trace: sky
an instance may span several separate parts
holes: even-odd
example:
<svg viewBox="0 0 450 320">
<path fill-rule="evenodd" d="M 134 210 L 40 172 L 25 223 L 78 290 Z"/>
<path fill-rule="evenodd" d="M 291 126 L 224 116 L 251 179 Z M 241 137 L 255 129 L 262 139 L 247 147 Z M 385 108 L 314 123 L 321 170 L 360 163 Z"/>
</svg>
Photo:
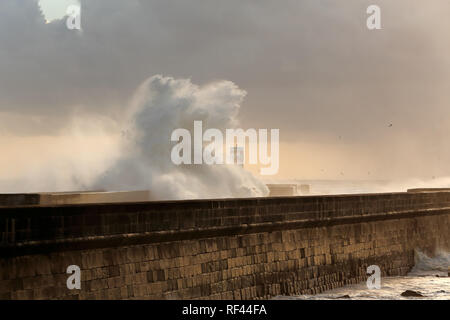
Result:
<svg viewBox="0 0 450 320">
<path fill-rule="evenodd" d="M 70 171 L 74 166 L 90 167 L 83 173 L 89 175 L 118 157 L 116 142 L 122 133 L 122 122 L 137 89 L 147 79 L 158 74 L 179 79 L 187 79 L 200 86 L 216 81 L 230 81 L 247 93 L 240 106 L 238 120 L 241 128 L 280 128 L 280 172 L 274 179 L 414 179 L 427 180 L 450 176 L 450 150 L 447 140 L 449 129 L 450 50 L 448 40 L 450 1 L 438 0 L 427 3 L 418 0 L 378 1 L 352 0 L 259 1 L 149 0 L 80 0 L 82 30 L 67 30 L 63 8 L 74 1 L 2 0 L 0 4 L 0 146 L 3 151 L 0 161 L 0 180 L 17 181 L 51 172 L 55 167 Z M 382 30 L 368 30 L 366 8 L 375 3 L 381 7 Z"/>
<path fill-rule="evenodd" d="M 39 0 L 39 5 L 46 20 L 49 22 L 59 19 L 61 19 L 66 16 L 67 8 L 71 5 L 80 5 L 79 0 Z"/>
</svg>

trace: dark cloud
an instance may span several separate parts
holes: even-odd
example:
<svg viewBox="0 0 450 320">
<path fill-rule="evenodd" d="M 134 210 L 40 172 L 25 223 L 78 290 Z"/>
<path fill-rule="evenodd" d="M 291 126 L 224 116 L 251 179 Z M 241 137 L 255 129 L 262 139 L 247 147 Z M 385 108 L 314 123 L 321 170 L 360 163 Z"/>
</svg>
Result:
<svg viewBox="0 0 450 320">
<path fill-rule="evenodd" d="M 191 79 L 198 84 L 218 79 L 231 80 L 249 93 L 240 112 L 244 127 L 280 128 L 282 141 L 308 140 L 312 142 L 335 141 L 340 135 L 346 143 L 365 144 L 387 144 L 409 135 L 417 144 L 417 150 L 423 149 L 433 153 L 430 140 L 441 150 L 444 145 L 450 112 L 448 107 L 449 71 L 448 21 L 447 14 L 450 4 L 445 0 L 434 1 L 426 4 L 420 0 L 377 1 L 382 10 L 382 30 L 370 31 L 366 28 L 366 9 L 373 1 L 360 0 L 340 1 L 336 0 L 236 1 L 176 0 L 172 1 L 104 0 L 90 1 L 82 0 L 82 32 L 66 30 L 64 19 L 46 25 L 35 0 L 2 0 L 0 4 L 0 112 L 21 114 L 25 119 L 1 124 L 11 132 L 33 134 L 58 130 L 74 111 L 106 115 L 120 119 L 121 111 L 138 85 L 151 75 L 160 74 Z M 40 116 L 43 120 L 30 125 L 29 116 Z M 397 150 L 398 142 L 391 148 Z"/>
</svg>

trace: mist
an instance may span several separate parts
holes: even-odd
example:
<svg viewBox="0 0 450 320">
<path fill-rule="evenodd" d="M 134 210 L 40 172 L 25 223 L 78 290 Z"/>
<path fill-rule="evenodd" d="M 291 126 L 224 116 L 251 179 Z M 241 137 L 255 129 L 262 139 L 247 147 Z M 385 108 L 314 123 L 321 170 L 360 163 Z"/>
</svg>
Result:
<svg viewBox="0 0 450 320">
<path fill-rule="evenodd" d="M 188 79 L 177 79 L 157 75 L 149 78 L 139 87 L 127 106 L 123 111 L 123 120 L 117 123 L 110 119 L 73 118 L 71 126 L 65 130 L 64 142 L 53 139 L 50 147 L 34 151 L 44 153 L 40 162 L 39 157 L 33 158 L 33 165 L 20 170 L 16 176 L 11 177 L 10 183 L 0 187 L 2 192 L 61 191 L 87 191 L 91 190 L 114 191 L 149 190 L 152 199 L 181 199 L 264 196 L 268 194 L 268 188 L 250 172 L 238 165 L 176 165 L 171 162 L 170 154 L 174 143 L 169 140 L 173 129 L 182 128 L 192 130 L 194 121 L 202 120 L 205 126 L 218 129 L 235 128 L 239 123 L 237 116 L 246 93 L 230 81 L 218 81 L 201 86 L 195 85 Z M 64 144 L 70 144 L 69 148 L 65 149 Z M 115 134 L 105 133 L 112 130 Z M 58 152 L 51 152 L 57 148 Z"/>
<path fill-rule="evenodd" d="M 366 7 L 374 3 L 364 0 L 337 1 L 287 0 L 281 3 L 265 0 L 252 3 L 195 0 L 167 2 L 163 1 L 79 0 L 82 7 L 82 32 L 66 29 L 64 18 L 47 21 L 37 0 L 2 0 L 0 5 L 0 189 L 4 192 L 70 190 L 97 188 L 112 189 L 161 188 L 161 196 L 188 197 L 202 193 L 206 196 L 264 194 L 257 171 L 248 166 L 245 173 L 225 167 L 215 171 L 210 168 L 174 168 L 157 160 L 167 158 L 161 145 L 173 125 L 189 128 L 188 123 L 206 118 L 210 127 L 225 125 L 232 127 L 280 129 L 280 171 L 271 180 L 380 180 L 393 181 L 388 190 L 425 186 L 448 187 L 450 155 L 447 139 L 450 126 L 450 48 L 448 40 L 450 2 L 443 0 L 426 3 L 416 0 L 380 1 L 382 30 L 369 31 L 366 27 Z M 232 83 L 239 94 L 230 91 L 228 96 L 239 108 L 222 113 L 217 105 L 204 114 L 201 99 L 196 98 L 197 111 L 183 120 L 184 114 L 181 107 L 163 107 L 149 101 L 144 99 L 135 91 L 155 91 L 148 79 L 157 74 L 195 92 L 210 95 L 210 87 Z M 192 192 L 181 186 L 186 181 L 195 181 L 199 189 Z M 212 181 L 224 183 L 216 192 L 205 186 Z M 158 158 L 149 150 L 162 153 Z M 170 182 L 167 173 L 177 178 Z M 197 183 L 198 175 L 206 178 Z M 219 104 L 229 105 L 215 97 Z M 167 106 L 169 101 L 159 98 Z"/>
<path fill-rule="evenodd" d="M 93 185 L 94 189 L 121 190 L 150 190 L 151 196 L 160 199 L 176 199 L 262 196 L 269 194 L 266 186 L 249 172 L 236 165 L 176 165 L 172 163 L 170 155 L 174 143 L 170 141 L 172 131 L 179 128 L 189 129 L 192 133 L 194 121 L 202 121 L 206 127 L 220 129 L 235 128 L 238 123 L 237 116 L 246 93 L 230 81 L 219 81 L 199 87 L 187 79 L 176 79 L 158 75 L 150 78 L 143 83 L 138 90 L 128 113 L 127 125 L 122 133 L 124 138 L 121 148 L 121 157 Z"/>
</svg>

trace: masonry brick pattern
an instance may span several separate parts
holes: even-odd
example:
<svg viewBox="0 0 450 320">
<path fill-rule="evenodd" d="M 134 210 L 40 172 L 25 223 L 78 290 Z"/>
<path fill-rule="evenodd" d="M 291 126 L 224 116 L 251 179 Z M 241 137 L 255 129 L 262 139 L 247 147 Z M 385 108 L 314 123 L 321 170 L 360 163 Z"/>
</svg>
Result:
<svg viewBox="0 0 450 320">
<path fill-rule="evenodd" d="M 280 295 L 314 294 L 345 285 L 365 281 L 367 266 L 375 264 L 381 268 L 382 276 L 404 275 L 413 267 L 415 250 L 421 250 L 431 255 L 439 249 L 447 250 L 450 246 L 450 192 L 428 192 L 411 194 L 405 193 L 335 196 L 152 202 L 125 204 L 104 204 L 49 206 L 21 206 L 0 208 L 0 299 L 267 299 Z M 67 277 L 66 268 L 73 264 L 81 267 L 81 289 L 69 290 L 66 285 Z"/>
</svg>

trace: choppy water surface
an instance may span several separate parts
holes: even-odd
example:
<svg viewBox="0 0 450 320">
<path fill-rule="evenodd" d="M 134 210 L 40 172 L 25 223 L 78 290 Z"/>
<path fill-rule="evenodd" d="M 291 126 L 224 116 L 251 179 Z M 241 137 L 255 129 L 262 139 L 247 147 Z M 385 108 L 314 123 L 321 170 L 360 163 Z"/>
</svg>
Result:
<svg viewBox="0 0 450 320">
<path fill-rule="evenodd" d="M 335 289 L 316 295 L 282 296 L 277 297 L 274 299 L 305 299 L 309 300 L 338 299 L 367 300 L 392 300 L 413 299 L 450 300 L 450 277 L 448 277 L 448 268 L 450 265 L 450 253 L 439 253 L 435 258 L 430 258 L 417 251 L 416 265 L 407 276 L 397 277 L 385 277 L 381 278 L 381 289 L 368 289 L 366 283 L 362 283 L 354 285 L 350 285 L 340 288 Z M 422 293 L 423 297 L 404 297 L 400 294 L 407 290 L 411 290 Z M 342 298 L 347 295 L 351 298 Z"/>
</svg>

